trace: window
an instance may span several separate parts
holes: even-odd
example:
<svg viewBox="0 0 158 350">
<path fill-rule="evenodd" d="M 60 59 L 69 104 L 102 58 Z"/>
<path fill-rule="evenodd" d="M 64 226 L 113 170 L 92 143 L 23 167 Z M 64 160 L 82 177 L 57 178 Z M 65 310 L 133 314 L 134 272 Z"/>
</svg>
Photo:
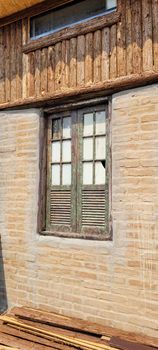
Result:
<svg viewBox="0 0 158 350">
<path fill-rule="evenodd" d="M 106 106 L 99 106 L 55 115 L 49 116 L 48 139 L 48 182 L 47 205 L 47 231 L 58 234 L 70 236 L 73 234 L 77 237 L 100 239 L 105 239 L 109 237 L 108 222 L 108 204 L 109 170 L 108 141 L 109 127 Z"/>
<path fill-rule="evenodd" d="M 90 19 L 94 18 L 98 16 L 103 15 L 109 11 L 116 10 L 117 0 L 81 0 L 79 1 L 75 1 L 75 3 L 67 4 L 61 7 L 48 12 L 31 18 L 30 23 L 30 36 L 33 40 L 43 36 L 53 33 L 66 27 Z"/>
</svg>

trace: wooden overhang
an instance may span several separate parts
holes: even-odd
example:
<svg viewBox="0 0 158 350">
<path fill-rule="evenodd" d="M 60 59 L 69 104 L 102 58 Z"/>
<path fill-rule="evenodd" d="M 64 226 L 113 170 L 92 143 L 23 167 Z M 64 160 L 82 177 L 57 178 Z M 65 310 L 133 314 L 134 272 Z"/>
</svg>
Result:
<svg viewBox="0 0 158 350">
<path fill-rule="evenodd" d="M 3 18 L 9 16 L 32 6 L 45 1 L 46 0 L 0 0 L 0 18 Z"/>
</svg>

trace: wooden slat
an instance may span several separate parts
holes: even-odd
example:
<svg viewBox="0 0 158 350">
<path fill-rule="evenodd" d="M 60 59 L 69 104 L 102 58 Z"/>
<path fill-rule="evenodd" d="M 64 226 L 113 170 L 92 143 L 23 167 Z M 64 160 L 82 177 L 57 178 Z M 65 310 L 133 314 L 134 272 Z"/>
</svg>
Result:
<svg viewBox="0 0 158 350">
<path fill-rule="evenodd" d="M 117 38 L 117 27 L 118 26 L 114 25 L 111 27 L 110 34 L 110 79 L 116 78 L 117 76 L 117 50 L 116 46 Z"/>
<path fill-rule="evenodd" d="M 126 50 L 125 52 L 126 44 L 126 29 L 125 22 L 126 10 L 126 6 L 125 1 L 122 1 L 122 19 L 117 25 L 117 74 L 118 76 L 122 76 L 126 75 Z"/>
<path fill-rule="evenodd" d="M 22 319 L 26 317 L 36 320 L 47 323 L 54 326 L 79 332 L 85 332 L 83 333 L 93 334 L 98 337 L 102 336 L 102 339 L 109 340 L 109 337 L 113 336 L 117 337 L 144 344 L 154 346 L 158 346 L 157 339 L 146 335 L 141 335 L 130 332 L 124 331 L 110 327 L 101 325 L 87 321 L 81 320 L 79 319 L 57 314 L 52 312 L 48 312 L 24 307 L 15 307 L 11 310 L 11 314 L 21 318 Z"/>
<path fill-rule="evenodd" d="M 36 50 L 35 53 L 35 92 L 36 96 L 40 96 L 41 94 L 41 50 Z"/>
<path fill-rule="evenodd" d="M 21 21 L 18 21 L 16 24 L 16 96 L 17 100 L 20 99 L 21 99 L 22 95 L 22 60 L 22 25 Z"/>
<path fill-rule="evenodd" d="M 121 350 L 157 350 L 158 348 L 156 347 L 152 347 L 147 345 L 141 344 L 137 342 L 132 342 L 122 339 L 118 337 L 112 337 L 109 343 L 110 343 L 111 346 Z"/>
<path fill-rule="evenodd" d="M 132 17 L 131 4 L 131 0 L 126 0 L 126 35 L 126 74 L 128 75 L 132 74 L 133 70 L 133 57 L 132 40 Z"/>
<path fill-rule="evenodd" d="M 95 32 L 94 33 L 94 83 L 101 81 L 101 60 L 102 56 L 101 54 L 102 46 L 102 42 L 101 31 L 99 30 Z"/>
<path fill-rule="evenodd" d="M 152 2 L 148 0 L 143 0 L 142 3 L 142 24 L 143 44 L 143 69 L 144 71 L 151 70 L 153 66 L 153 52 L 152 33 Z"/>
<path fill-rule="evenodd" d="M 34 52 L 32 52 L 29 54 L 28 61 L 29 59 L 29 64 L 28 81 L 28 94 L 30 97 L 35 95 L 35 56 Z"/>
<path fill-rule="evenodd" d="M 61 75 L 62 71 L 62 47 L 61 42 L 60 42 L 55 45 L 55 90 L 59 90 L 61 87 L 61 83 L 62 79 Z"/>
<path fill-rule="evenodd" d="M 47 77 L 48 69 L 48 58 L 47 56 L 48 52 L 47 48 L 43 48 L 45 49 L 42 49 L 41 54 L 41 94 L 44 95 L 45 95 L 46 92 L 47 94 L 48 88 L 48 75 Z"/>
<path fill-rule="evenodd" d="M 65 60 L 65 86 L 68 87 L 70 86 L 70 41 L 68 40 L 66 40 L 66 45 Z"/>
<path fill-rule="evenodd" d="M 93 33 L 89 33 L 85 35 L 85 84 L 88 84 L 92 83 L 93 79 L 93 54 L 94 50 L 93 45 Z"/>
<path fill-rule="evenodd" d="M 59 191 L 53 190 L 51 191 L 50 200 L 50 219 L 51 225 L 55 225 L 53 224 L 59 225 L 61 224 L 66 225 L 70 225 L 71 223 L 71 192 L 69 191 Z"/>
<path fill-rule="evenodd" d="M 79 36 L 78 35 L 77 42 L 77 84 L 78 86 L 83 85 L 84 85 L 85 77 L 85 36 L 83 35 Z"/>
<path fill-rule="evenodd" d="M 72 38 L 71 40 L 70 38 L 70 87 L 76 87 L 77 83 L 77 42 L 76 38 Z"/>
<path fill-rule="evenodd" d="M 16 100 L 16 73 L 17 63 L 16 46 L 16 39 L 15 41 L 16 35 L 16 25 L 15 23 L 11 25 L 11 34 L 10 53 L 11 75 L 11 100 L 14 101 Z"/>
<path fill-rule="evenodd" d="M 54 45 L 52 48 L 52 46 L 48 48 L 48 93 L 52 93 L 55 89 L 55 52 Z"/>
<path fill-rule="evenodd" d="M 99 227 L 101 226 L 105 227 L 105 190 L 83 190 L 82 193 L 82 225 L 89 226 L 95 226 Z"/>
<path fill-rule="evenodd" d="M 141 22 L 142 24 L 141 11 L 141 1 L 139 0 L 131 0 L 132 12 L 132 30 L 133 50 L 133 73 L 140 74 L 142 69 L 142 29 Z"/>
<path fill-rule="evenodd" d="M 18 343 L 18 338 L 25 340 L 29 340 L 29 346 L 33 346 L 33 350 L 34 348 L 34 344 L 37 346 L 39 343 L 40 347 L 44 345 L 44 346 L 49 347 L 54 349 L 54 345 L 56 349 L 60 349 L 63 350 L 63 346 L 59 344 L 54 343 L 52 340 L 49 340 L 42 337 L 36 336 L 38 335 L 31 334 L 31 332 L 26 332 L 19 329 L 17 329 L 14 327 L 7 326 L 3 325 L 0 325 L 0 334 L 4 334 L 9 335 L 16 337 Z M 67 346 L 65 346 L 65 350 L 67 350 Z M 26 341 L 26 345 L 27 347 L 27 343 Z"/>
<path fill-rule="evenodd" d="M 4 57 L 4 34 L 3 29 L 0 29 L 0 103 L 3 103 L 5 100 L 5 86 L 4 81 L 5 77 L 4 66 L 5 68 Z"/>
<path fill-rule="evenodd" d="M 8 102 L 10 101 L 11 95 L 11 86 L 10 81 L 11 83 L 10 72 L 10 38 L 10 26 L 6 26 L 4 29 L 4 58 L 5 76 L 5 83 L 4 81 L 5 87 L 5 101 Z M 1 72 L 1 67 L 0 70 Z"/>
<path fill-rule="evenodd" d="M 62 44 L 61 49 L 61 88 L 65 88 L 66 86 L 66 78 L 65 80 L 66 76 L 65 74 L 66 62 L 66 42 L 67 41 L 63 40 L 61 46 Z"/>
<path fill-rule="evenodd" d="M 109 79 L 110 69 L 110 32 L 109 28 L 104 28 L 102 32 L 102 81 L 105 81 Z"/>
<path fill-rule="evenodd" d="M 157 72 L 158 69 L 158 27 L 157 23 L 158 19 L 158 0 L 152 0 L 152 10 L 153 26 L 153 54 L 154 68 Z"/>
<path fill-rule="evenodd" d="M 28 55 L 23 54 L 22 57 L 23 70 L 22 81 L 22 97 L 23 99 L 28 97 L 28 78 L 29 64 Z M 23 19 L 22 22 L 22 45 L 25 45 L 27 41 L 28 37 L 28 23 L 27 19 Z"/>
</svg>

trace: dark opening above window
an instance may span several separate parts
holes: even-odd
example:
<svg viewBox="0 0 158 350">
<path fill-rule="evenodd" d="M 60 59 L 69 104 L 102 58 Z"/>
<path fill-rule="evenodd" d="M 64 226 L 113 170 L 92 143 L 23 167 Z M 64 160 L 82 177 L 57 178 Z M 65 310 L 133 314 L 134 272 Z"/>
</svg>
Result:
<svg viewBox="0 0 158 350">
<path fill-rule="evenodd" d="M 31 18 L 30 23 L 30 35 L 31 39 L 36 39 L 40 37 L 44 36 L 57 31 L 71 25 L 81 22 L 103 15 L 109 11 L 115 10 L 117 5 L 117 0 L 80 0 L 53 10 L 41 15 L 36 16 Z"/>
</svg>

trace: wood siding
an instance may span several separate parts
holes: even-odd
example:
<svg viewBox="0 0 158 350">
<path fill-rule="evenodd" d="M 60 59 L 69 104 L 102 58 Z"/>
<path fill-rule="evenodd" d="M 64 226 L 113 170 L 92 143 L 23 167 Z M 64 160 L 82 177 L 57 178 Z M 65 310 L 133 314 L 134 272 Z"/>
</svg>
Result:
<svg viewBox="0 0 158 350">
<path fill-rule="evenodd" d="M 66 92 L 71 91 L 78 91 L 83 87 L 94 87 L 101 83 L 108 84 L 110 80 L 115 80 L 116 78 L 127 77 L 131 79 L 131 75 L 158 72 L 158 0 L 122 0 L 121 20 L 116 24 L 91 32 L 68 39 L 60 41 L 51 46 L 36 50 L 27 54 L 22 53 L 23 45 L 27 43 L 26 38 L 25 21 L 21 20 L 15 23 L 6 26 L 0 29 L 0 102 L 1 106 L 6 103 L 22 103 L 23 100 L 36 99 L 40 100 L 44 99 L 48 96 L 62 95 Z"/>
</svg>

